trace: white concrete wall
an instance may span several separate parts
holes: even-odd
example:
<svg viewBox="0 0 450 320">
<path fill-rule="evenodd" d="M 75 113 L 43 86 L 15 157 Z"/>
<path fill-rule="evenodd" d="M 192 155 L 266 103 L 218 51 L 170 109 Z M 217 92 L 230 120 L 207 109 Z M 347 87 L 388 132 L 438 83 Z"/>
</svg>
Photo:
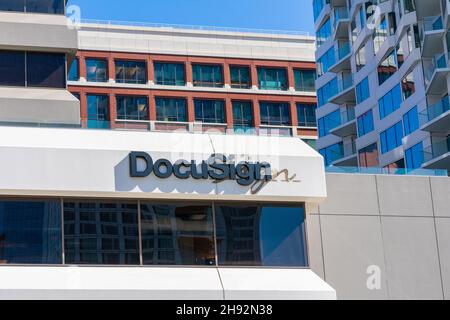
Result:
<svg viewBox="0 0 450 320">
<path fill-rule="evenodd" d="M 450 299 L 450 178 L 439 177 L 385 176 L 365 175 L 327 174 L 328 198 L 324 203 L 317 206 L 311 205 L 307 208 L 307 221 L 311 268 L 336 290 L 338 299 Z M 370 275 L 366 272 L 370 266 L 377 266 L 381 272 L 379 289 L 370 290 L 366 285 Z"/>
</svg>

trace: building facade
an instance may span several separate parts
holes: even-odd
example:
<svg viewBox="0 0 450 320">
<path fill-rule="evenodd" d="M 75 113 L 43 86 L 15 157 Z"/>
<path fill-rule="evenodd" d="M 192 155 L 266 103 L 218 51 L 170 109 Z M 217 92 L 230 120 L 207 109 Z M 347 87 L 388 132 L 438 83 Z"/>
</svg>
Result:
<svg viewBox="0 0 450 320">
<path fill-rule="evenodd" d="M 413 171 L 420 168 L 449 169 L 449 135 L 450 131 L 448 93 L 448 1 L 417 1 L 411 0 L 389 1 L 343 1 L 313 0 L 317 44 L 318 79 L 316 85 L 318 92 L 318 118 L 319 136 L 318 147 L 327 165 L 367 168 L 376 167 L 389 170 Z"/>
<path fill-rule="evenodd" d="M 314 38 L 301 35 L 273 35 L 253 33 L 191 30 L 172 28 L 157 28 L 150 26 L 127 26 L 98 21 L 88 21 L 79 27 L 80 49 L 69 72 L 69 89 L 81 100 L 81 115 L 83 126 L 118 129 L 125 128 L 141 130 L 201 132 L 205 130 L 215 130 L 222 133 L 273 134 L 301 137 L 314 146 L 317 136 L 315 116 L 316 102 L 314 85 L 315 73 L 315 64 L 313 60 Z"/>
<path fill-rule="evenodd" d="M 304 36 L 104 25 L 97 23 L 74 25 L 65 17 L 65 0 L 26 0 L 21 1 L 0 1 L 0 151 L 0 299 L 336 299 L 336 292 L 310 269 L 306 227 L 305 205 L 321 202 L 326 196 L 325 173 L 321 156 L 299 138 L 315 139 L 315 112 L 313 38 Z"/>
</svg>

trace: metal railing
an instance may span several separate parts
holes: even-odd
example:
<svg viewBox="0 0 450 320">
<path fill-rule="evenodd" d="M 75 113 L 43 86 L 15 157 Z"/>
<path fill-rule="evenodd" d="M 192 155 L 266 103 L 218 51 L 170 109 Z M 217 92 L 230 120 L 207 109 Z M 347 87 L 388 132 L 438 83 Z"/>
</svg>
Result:
<svg viewBox="0 0 450 320">
<path fill-rule="evenodd" d="M 108 26 L 126 26 L 131 27 L 154 28 L 172 30 L 187 30 L 200 31 L 223 32 L 250 33 L 274 35 L 306 36 L 305 37 L 310 36 L 310 33 L 305 31 L 277 30 L 267 29 L 231 27 L 208 26 L 192 25 L 178 24 L 158 23 L 127 21 L 102 20 L 92 19 L 82 19 L 80 24 L 96 24 Z"/>
<path fill-rule="evenodd" d="M 384 175 L 400 175 L 423 176 L 448 176 L 447 170 L 442 170 L 420 169 L 407 169 L 403 168 L 393 169 L 374 167 L 367 168 L 361 167 L 347 167 L 333 166 L 329 166 L 325 168 L 327 173 L 355 174 L 361 174 Z"/>
</svg>

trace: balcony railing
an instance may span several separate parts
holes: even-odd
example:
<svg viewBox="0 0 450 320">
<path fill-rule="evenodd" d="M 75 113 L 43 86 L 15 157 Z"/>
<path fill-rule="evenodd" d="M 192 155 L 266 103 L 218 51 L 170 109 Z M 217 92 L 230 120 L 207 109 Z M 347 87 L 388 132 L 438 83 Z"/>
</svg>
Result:
<svg viewBox="0 0 450 320">
<path fill-rule="evenodd" d="M 447 170 L 439 170 L 421 169 L 417 169 L 413 170 L 401 168 L 397 169 L 393 169 L 373 167 L 368 168 L 360 167 L 349 167 L 331 166 L 326 167 L 326 172 L 329 173 L 355 174 L 363 174 L 386 175 L 404 175 L 427 176 L 448 176 Z"/>
<path fill-rule="evenodd" d="M 349 18 L 349 13 L 347 7 L 336 7 L 334 10 L 334 27 L 336 28 L 337 25 L 343 20 L 348 20 Z"/>
<path fill-rule="evenodd" d="M 423 152 L 424 154 L 424 161 L 425 163 L 433 160 L 445 154 L 450 152 L 450 136 L 445 137 L 447 138 L 438 139 L 440 140 L 436 141 L 437 138 L 434 138 L 430 146 L 426 147 Z"/>
<path fill-rule="evenodd" d="M 434 16 L 430 17 L 425 17 L 423 20 L 423 30 L 426 32 L 440 30 L 444 29 L 443 28 L 443 21 L 441 16 Z"/>
<path fill-rule="evenodd" d="M 433 57 L 433 58 L 430 64 L 425 69 L 425 79 L 426 85 L 427 87 L 430 83 L 436 70 L 440 69 L 444 69 L 448 67 L 448 66 L 445 53 L 441 55 L 437 56 Z"/>
<path fill-rule="evenodd" d="M 421 126 L 422 126 L 450 110 L 450 101 L 448 96 L 445 97 L 445 98 L 433 105 L 429 107 L 425 110 L 423 111 L 419 114 L 420 122 Z"/>
<path fill-rule="evenodd" d="M 351 53 L 351 46 L 349 42 L 345 42 L 345 43 L 340 44 L 338 49 L 336 50 L 335 51 L 336 55 L 334 56 L 338 57 L 338 61 L 340 61 Z"/>
</svg>

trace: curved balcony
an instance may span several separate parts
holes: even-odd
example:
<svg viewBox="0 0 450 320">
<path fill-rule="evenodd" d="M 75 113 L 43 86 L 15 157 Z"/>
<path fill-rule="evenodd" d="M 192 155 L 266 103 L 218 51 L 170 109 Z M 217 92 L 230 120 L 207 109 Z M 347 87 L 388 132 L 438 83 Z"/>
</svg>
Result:
<svg viewBox="0 0 450 320">
<path fill-rule="evenodd" d="M 347 104 L 354 104 L 356 100 L 356 95 L 355 95 L 353 75 L 351 74 L 344 74 L 341 78 L 337 80 L 337 92 L 339 92 L 329 99 L 329 102 L 340 105 Z"/>
<path fill-rule="evenodd" d="M 345 70 L 350 70 L 351 68 L 351 58 L 352 54 L 351 50 L 351 46 L 349 42 L 345 42 L 345 43 L 340 44 L 338 49 L 336 50 L 335 51 L 335 57 L 337 57 L 337 61 L 330 67 L 329 67 L 328 71 L 335 73 L 337 73 L 341 72 Z"/>
<path fill-rule="evenodd" d="M 425 83 L 426 87 L 426 93 L 432 95 L 442 95 L 448 92 L 447 77 L 450 72 L 450 68 L 449 68 L 447 63 L 445 54 L 443 54 L 435 58 L 434 56 L 430 63 L 429 61 L 428 67 L 426 67 L 426 63 L 424 62 Z"/>
<path fill-rule="evenodd" d="M 423 57 L 432 57 L 437 54 L 444 52 L 444 45 L 443 38 L 445 35 L 445 30 L 443 25 L 442 16 L 433 16 L 431 17 L 425 17 L 422 21 L 422 27 L 420 36 L 421 38 L 422 53 Z"/>
<path fill-rule="evenodd" d="M 432 137 L 432 144 L 428 147 L 424 149 L 424 160 L 423 167 L 427 169 L 445 169 L 450 171 L 450 136 L 445 137 Z"/>
<path fill-rule="evenodd" d="M 346 106 L 341 109 L 340 119 L 341 119 L 340 123 L 335 126 L 331 131 L 330 129 L 330 133 L 336 136 L 343 137 L 352 136 L 356 136 L 357 132 L 356 120 L 355 115 L 355 111 L 354 107 L 350 106 Z"/>
<path fill-rule="evenodd" d="M 349 36 L 349 26 L 350 22 L 348 8 L 345 6 L 342 7 L 335 7 L 334 10 L 334 25 L 333 23 L 334 31 L 334 39 L 339 38 L 348 38 Z"/>
</svg>

